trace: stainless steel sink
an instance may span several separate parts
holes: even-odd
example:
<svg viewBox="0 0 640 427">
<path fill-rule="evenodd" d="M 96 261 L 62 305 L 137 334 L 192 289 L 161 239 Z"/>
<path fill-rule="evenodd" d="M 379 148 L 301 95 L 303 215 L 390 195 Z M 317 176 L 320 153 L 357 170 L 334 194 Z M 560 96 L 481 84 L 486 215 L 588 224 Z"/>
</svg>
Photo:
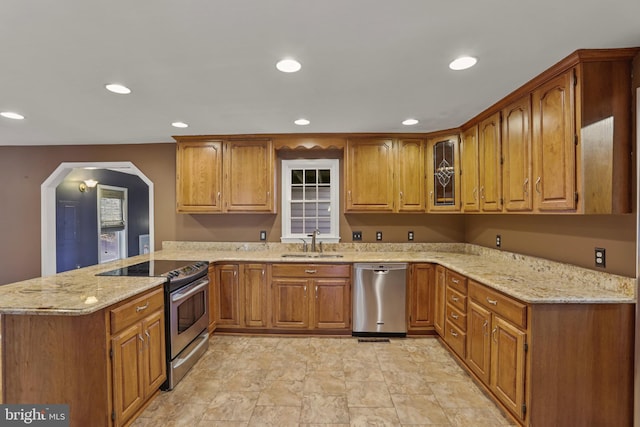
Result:
<svg viewBox="0 0 640 427">
<path fill-rule="evenodd" d="M 323 253 L 311 252 L 309 253 L 287 253 L 280 255 L 284 258 L 342 258 L 343 256 L 342 254 L 334 253 Z"/>
</svg>

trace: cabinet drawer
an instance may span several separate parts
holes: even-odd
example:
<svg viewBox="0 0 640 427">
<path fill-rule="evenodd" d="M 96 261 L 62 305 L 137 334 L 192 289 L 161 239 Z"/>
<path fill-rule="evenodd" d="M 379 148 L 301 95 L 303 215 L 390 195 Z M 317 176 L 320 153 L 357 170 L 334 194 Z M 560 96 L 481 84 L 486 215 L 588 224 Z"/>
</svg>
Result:
<svg viewBox="0 0 640 427">
<path fill-rule="evenodd" d="M 499 315 L 503 318 L 526 330 L 526 305 L 476 282 L 470 280 L 469 289 L 469 296 L 488 309 Z"/>
<path fill-rule="evenodd" d="M 448 305 L 452 305 L 455 308 L 464 313 L 466 313 L 466 296 L 455 290 L 447 286 L 446 291 L 446 301 Z"/>
<path fill-rule="evenodd" d="M 149 314 L 157 310 L 163 310 L 164 304 L 164 290 L 162 286 L 159 289 L 149 292 L 134 299 L 115 308 L 110 311 L 111 333 L 115 333 L 127 326 L 141 320 Z"/>
<path fill-rule="evenodd" d="M 447 285 L 454 288 L 462 293 L 466 296 L 467 290 L 467 278 L 464 276 L 449 270 L 446 270 L 445 280 Z"/>
<path fill-rule="evenodd" d="M 466 348 L 466 333 L 463 332 L 454 325 L 447 319 L 445 323 L 445 341 L 453 350 L 457 355 L 463 359 L 465 358 Z"/>
<path fill-rule="evenodd" d="M 459 328 L 462 332 L 466 332 L 467 326 L 467 315 L 463 312 L 460 311 L 450 304 L 447 304 L 446 311 L 446 319 L 453 324 Z"/>
<path fill-rule="evenodd" d="M 316 277 L 350 277 L 351 266 L 348 264 L 273 264 L 272 269 L 272 277 L 307 277 L 311 278 Z"/>
</svg>

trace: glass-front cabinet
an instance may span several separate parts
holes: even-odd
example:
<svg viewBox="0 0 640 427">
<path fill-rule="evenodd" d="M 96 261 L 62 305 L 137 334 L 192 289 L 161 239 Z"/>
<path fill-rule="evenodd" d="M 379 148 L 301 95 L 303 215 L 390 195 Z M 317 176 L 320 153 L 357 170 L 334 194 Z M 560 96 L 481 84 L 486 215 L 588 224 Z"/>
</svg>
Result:
<svg viewBox="0 0 640 427">
<path fill-rule="evenodd" d="M 443 211 L 460 211 L 460 192 L 459 173 L 460 169 L 459 148 L 459 135 L 454 134 L 430 138 L 427 142 L 426 159 L 426 172 L 427 210 L 432 212 Z"/>
</svg>

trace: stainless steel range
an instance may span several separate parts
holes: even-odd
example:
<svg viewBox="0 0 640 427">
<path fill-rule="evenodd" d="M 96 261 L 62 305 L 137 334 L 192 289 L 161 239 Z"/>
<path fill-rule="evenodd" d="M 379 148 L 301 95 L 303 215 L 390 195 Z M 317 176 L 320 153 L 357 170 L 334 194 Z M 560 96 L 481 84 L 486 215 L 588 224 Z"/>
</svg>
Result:
<svg viewBox="0 0 640 427">
<path fill-rule="evenodd" d="M 153 260 L 98 274 L 105 276 L 157 276 L 166 278 L 165 289 L 165 321 L 167 376 L 167 381 L 160 387 L 164 390 L 171 390 L 186 374 L 208 347 L 208 325 L 209 321 L 208 304 L 209 299 L 208 294 L 209 282 L 207 274 L 208 270 L 208 262 L 202 261 Z"/>
</svg>

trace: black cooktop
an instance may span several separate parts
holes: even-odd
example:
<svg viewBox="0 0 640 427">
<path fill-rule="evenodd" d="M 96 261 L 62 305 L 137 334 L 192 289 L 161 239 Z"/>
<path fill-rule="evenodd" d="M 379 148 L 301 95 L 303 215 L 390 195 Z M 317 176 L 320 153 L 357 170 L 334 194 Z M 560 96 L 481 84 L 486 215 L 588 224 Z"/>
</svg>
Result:
<svg viewBox="0 0 640 427">
<path fill-rule="evenodd" d="M 204 261 L 166 260 L 152 260 L 148 261 L 116 269 L 96 274 L 99 276 L 125 276 L 148 277 L 166 277 L 170 283 L 174 284 L 179 283 L 187 283 L 207 274 L 208 262 Z"/>
</svg>

